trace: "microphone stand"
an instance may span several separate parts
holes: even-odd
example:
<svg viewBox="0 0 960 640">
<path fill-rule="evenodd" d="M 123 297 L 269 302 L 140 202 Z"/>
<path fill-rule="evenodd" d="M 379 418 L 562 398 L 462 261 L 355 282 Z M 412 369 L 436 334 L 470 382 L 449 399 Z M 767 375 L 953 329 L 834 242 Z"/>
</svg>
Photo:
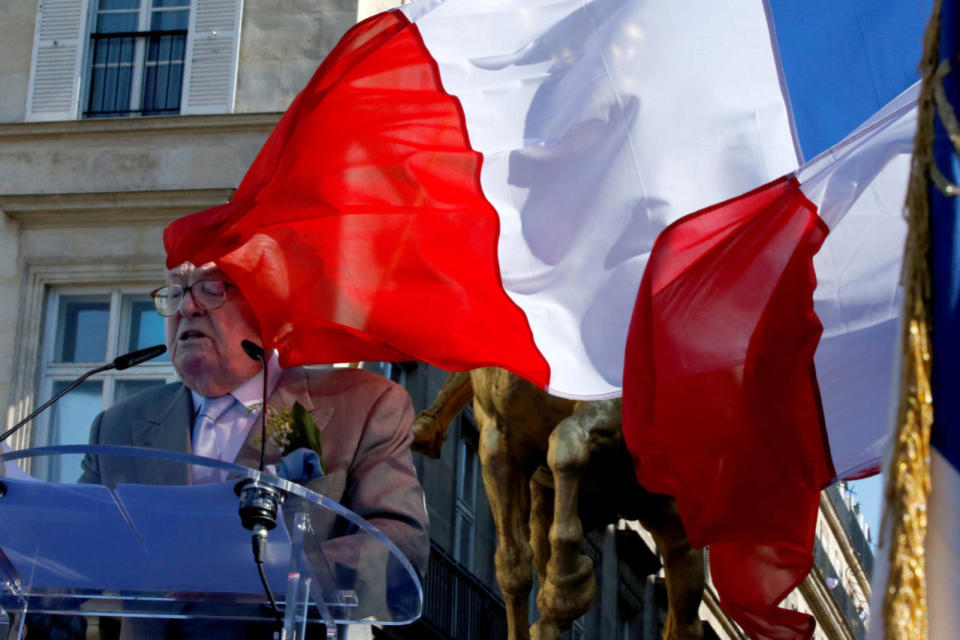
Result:
<svg viewBox="0 0 960 640">
<path fill-rule="evenodd" d="M 275 488 L 255 480 L 244 479 L 235 488 L 240 498 L 239 513 L 242 525 L 252 532 L 252 549 L 262 585 L 267 596 L 273 613 L 278 623 L 282 625 L 283 620 L 265 575 L 263 564 L 266 553 L 269 531 L 276 527 L 276 519 L 281 495 Z M 263 473 L 266 440 L 267 436 L 266 422 L 268 379 L 268 366 L 263 348 L 248 340 L 244 340 L 241 345 L 247 355 L 252 359 L 261 363 L 263 367 L 263 398 L 261 408 L 261 443 L 259 471 Z"/>
<path fill-rule="evenodd" d="M 93 375 L 112 369 L 122 370 L 158 356 L 166 352 L 166 345 L 158 345 L 119 356 L 111 362 L 86 372 L 7 431 L 0 435 L 0 442 L 4 441 L 58 400 L 67 393 Z"/>
</svg>

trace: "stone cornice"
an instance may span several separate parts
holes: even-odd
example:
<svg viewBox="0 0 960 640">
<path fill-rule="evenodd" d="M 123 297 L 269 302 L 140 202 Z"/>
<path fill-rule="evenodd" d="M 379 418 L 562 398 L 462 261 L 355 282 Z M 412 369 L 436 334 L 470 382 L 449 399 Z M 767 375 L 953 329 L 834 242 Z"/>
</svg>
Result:
<svg viewBox="0 0 960 640">
<path fill-rule="evenodd" d="M 180 116 L 166 116 L 90 119 L 43 122 L 21 122 L 0 124 L 0 143 L 27 140 L 59 139 L 68 138 L 128 135 L 141 136 L 197 134 L 210 135 L 241 132 L 260 133 L 269 133 L 280 119 L 282 113 L 243 113 L 235 114 Z"/>
<path fill-rule="evenodd" d="M 44 194 L 0 195 L 0 209 L 10 218 L 18 222 L 22 228 L 44 228 L 101 226 L 107 223 L 111 225 L 131 225 L 166 224 L 175 219 L 189 213 L 228 202 L 234 190 L 230 188 L 197 189 Z"/>
<path fill-rule="evenodd" d="M 739 638 L 746 638 L 739 626 L 721 609 L 718 596 L 716 594 L 712 585 L 706 585 L 704 589 L 703 598 L 703 603 L 711 613 L 718 624 L 723 629 L 724 637 L 736 639 Z"/>
<path fill-rule="evenodd" d="M 820 511 L 830 528 L 847 565 L 851 570 L 867 602 L 871 597 L 871 587 L 870 580 L 863 568 L 860 560 L 857 555 L 841 522 L 840 517 L 835 507 L 825 492 L 821 492 L 820 501 Z"/>
<path fill-rule="evenodd" d="M 855 640 L 853 632 L 833 598 L 818 570 L 812 570 L 798 588 L 806 603 L 810 608 L 819 625 L 828 638 L 839 640 Z"/>
</svg>

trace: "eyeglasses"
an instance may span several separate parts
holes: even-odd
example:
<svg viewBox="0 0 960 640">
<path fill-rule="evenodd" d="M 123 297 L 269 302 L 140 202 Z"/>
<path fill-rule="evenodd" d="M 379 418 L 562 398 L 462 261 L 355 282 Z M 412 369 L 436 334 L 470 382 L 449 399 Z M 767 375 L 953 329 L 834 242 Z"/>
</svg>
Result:
<svg viewBox="0 0 960 640">
<path fill-rule="evenodd" d="M 175 315 L 181 308 L 186 293 L 191 291 L 195 305 L 206 310 L 212 310 L 220 307 L 226 302 L 228 289 L 236 285 L 221 280 L 209 279 L 198 281 L 191 285 L 186 287 L 174 284 L 163 286 L 151 291 L 150 295 L 159 314 L 166 317 Z"/>
</svg>

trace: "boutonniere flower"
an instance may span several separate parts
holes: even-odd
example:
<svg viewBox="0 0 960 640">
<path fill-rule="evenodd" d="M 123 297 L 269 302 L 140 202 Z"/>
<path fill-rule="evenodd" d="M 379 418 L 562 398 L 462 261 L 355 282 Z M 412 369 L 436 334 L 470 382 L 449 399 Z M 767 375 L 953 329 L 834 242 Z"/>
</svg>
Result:
<svg viewBox="0 0 960 640">
<path fill-rule="evenodd" d="M 321 435 L 314 420 L 309 413 L 299 402 L 295 402 L 291 408 L 278 408 L 268 405 L 266 419 L 267 438 L 281 450 L 281 456 L 284 457 L 300 448 L 315 452 L 322 462 L 322 456 Z M 261 404 L 255 404 L 248 407 L 248 414 L 258 410 Z M 253 440 L 255 446 L 260 446 L 260 435 Z"/>
</svg>

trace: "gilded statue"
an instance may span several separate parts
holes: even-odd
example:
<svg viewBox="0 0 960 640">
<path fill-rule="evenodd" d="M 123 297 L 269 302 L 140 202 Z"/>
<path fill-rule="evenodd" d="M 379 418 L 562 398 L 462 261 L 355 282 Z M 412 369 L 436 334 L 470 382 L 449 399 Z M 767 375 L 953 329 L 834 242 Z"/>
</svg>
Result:
<svg viewBox="0 0 960 640">
<path fill-rule="evenodd" d="M 637 482 L 621 434 L 620 400 L 578 401 L 554 397 L 513 374 L 494 367 L 451 373 L 434 402 L 414 422 L 414 450 L 432 457 L 439 457 L 449 423 L 471 398 L 479 431 L 479 455 L 483 479 L 497 531 L 496 577 L 505 599 L 510 640 L 555 640 L 592 606 L 596 590 L 592 561 L 579 550 L 584 536 L 583 515 L 578 507 L 581 491 L 591 489 L 589 522 L 596 525 L 622 518 L 639 521 L 653 536 L 664 566 L 669 604 L 663 635 L 666 640 L 700 639 L 704 635 L 698 613 L 704 586 L 703 555 L 689 544 L 673 498 L 646 492 Z M 536 601 L 541 618 L 528 629 L 528 598 L 536 569 L 540 587 Z M 581 487 L 582 478 L 602 486 Z"/>
</svg>

